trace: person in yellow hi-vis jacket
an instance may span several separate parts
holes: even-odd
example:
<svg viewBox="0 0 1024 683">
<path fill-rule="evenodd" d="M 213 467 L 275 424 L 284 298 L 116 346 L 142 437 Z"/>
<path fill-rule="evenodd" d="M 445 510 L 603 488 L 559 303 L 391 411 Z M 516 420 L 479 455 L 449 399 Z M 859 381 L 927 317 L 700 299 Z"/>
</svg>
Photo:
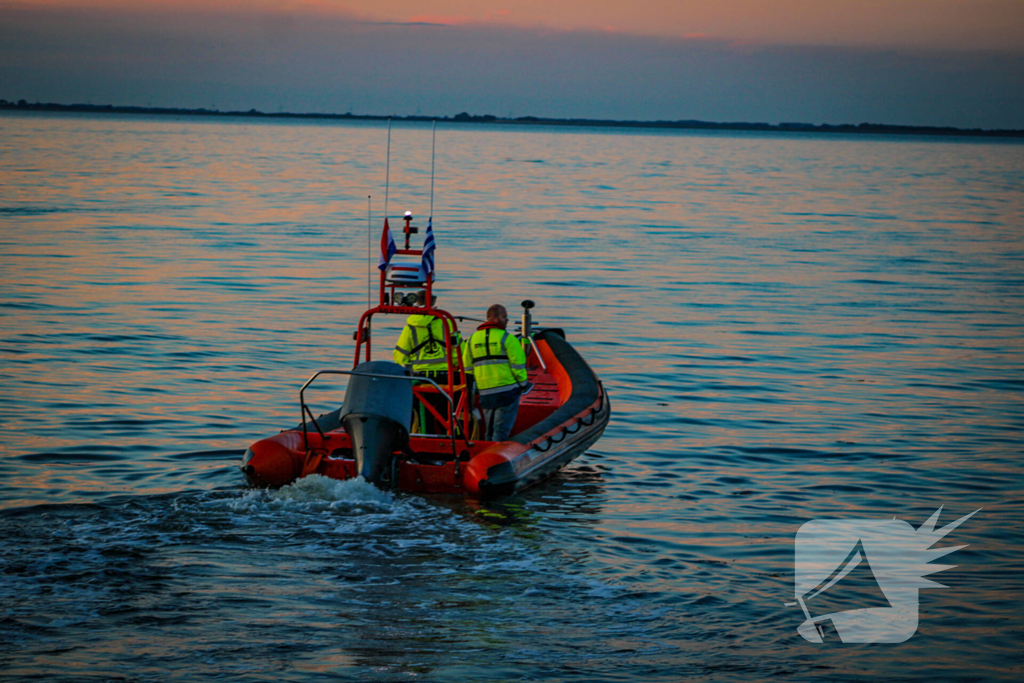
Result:
<svg viewBox="0 0 1024 683">
<path fill-rule="evenodd" d="M 472 374 L 486 423 L 485 441 L 502 441 L 508 438 L 515 422 L 521 396 L 533 387 L 527 380 L 526 359 L 521 343 L 515 336 L 507 332 L 508 318 L 506 307 L 496 303 L 487 310 L 487 321 L 480 325 L 468 341 L 463 353 L 463 363 L 467 373 Z"/>
<path fill-rule="evenodd" d="M 413 375 L 428 377 L 441 385 L 448 383 L 448 365 L 445 355 L 444 320 L 429 314 L 414 314 L 409 316 L 399 338 L 393 353 L 393 358 L 396 363 L 409 369 Z M 457 332 L 452 334 L 451 344 L 453 361 L 459 351 L 460 341 Z M 420 292 L 420 300 L 425 299 L 425 292 Z M 448 322 L 449 332 L 452 324 Z"/>
</svg>

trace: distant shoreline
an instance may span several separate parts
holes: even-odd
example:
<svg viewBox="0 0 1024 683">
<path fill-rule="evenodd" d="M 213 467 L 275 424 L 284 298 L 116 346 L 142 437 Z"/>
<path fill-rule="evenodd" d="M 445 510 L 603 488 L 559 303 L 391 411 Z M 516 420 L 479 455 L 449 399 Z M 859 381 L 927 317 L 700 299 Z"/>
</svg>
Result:
<svg viewBox="0 0 1024 683">
<path fill-rule="evenodd" d="M 1024 129 L 992 129 L 897 125 L 869 123 L 832 125 L 803 123 L 709 122 L 696 120 L 656 121 L 614 120 L 573 118 L 569 119 L 527 116 L 510 118 L 487 115 L 472 115 L 464 112 L 451 117 L 366 115 L 322 113 L 300 113 L 288 112 L 268 113 L 252 109 L 245 111 L 225 111 L 201 108 L 196 109 L 83 104 L 29 103 L 22 99 L 14 103 L 0 98 L 0 110 L 117 114 L 139 114 L 218 117 L 245 117 L 275 119 L 314 119 L 356 121 L 384 121 L 429 122 L 433 121 L 498 125 L 567 126 L 650 129 L 836 133 L 1020 138 L 1024 137 Z"/>
</svg>

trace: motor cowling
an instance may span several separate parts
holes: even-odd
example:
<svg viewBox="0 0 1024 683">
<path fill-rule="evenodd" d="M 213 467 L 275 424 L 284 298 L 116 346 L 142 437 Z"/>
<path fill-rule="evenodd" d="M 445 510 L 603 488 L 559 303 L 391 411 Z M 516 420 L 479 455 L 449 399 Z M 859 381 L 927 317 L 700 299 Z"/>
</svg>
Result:
<svg viewBox="0 0 1024 683">
<path fill-rule="evenodd" d="M 340 416 L 341 423 L 352 440 L 357 474 L 380 488 L 389 488 L 397 483 L 392 478 L 395 452 L 407 448 L 411 423 L 413 402 L 412 383 L 407 370 L 398 364 L 387 361 L 371 361 L 359 364 L 354 370 L 350 378 Z"/>
</svg>

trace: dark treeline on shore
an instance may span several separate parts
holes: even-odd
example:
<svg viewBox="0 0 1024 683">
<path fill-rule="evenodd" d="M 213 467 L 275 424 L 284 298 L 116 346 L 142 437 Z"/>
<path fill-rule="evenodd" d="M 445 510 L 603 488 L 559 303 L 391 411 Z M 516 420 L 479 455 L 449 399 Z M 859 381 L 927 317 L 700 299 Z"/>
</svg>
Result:
<svg viewBox="0 0 1024 683">
<path fill-rule="evenodd" d="M 282 119 L 386 120 L 417 122 L 433 121 L 500 125 L 505 124 L 555 126 L 581 126 L 635 128 L 802 132 L 937 135 L 947 136 L 1024 137 L 1024 129 L 992 129 L 895 125 L 870 123 L 830 125 L 805 123 L 711 122 L 695 120 L 653 121 L 610 120 L 575 118 L 568 119 L 527 116 L 510 118 L 487 115 L 472 115 L 465 112 L 449 117 L 424 116 L 420 115 L 401 116 L 279 112 L 267 113 L 253 109 L 246 111 L 224 111 L 202 108 L 195 109 L 83 104 L 29 103 L 24 100 L 12 102 L 0 98 L 0 110 L 162 115 L 229 117 L 248 117 Z"/>
</svg>

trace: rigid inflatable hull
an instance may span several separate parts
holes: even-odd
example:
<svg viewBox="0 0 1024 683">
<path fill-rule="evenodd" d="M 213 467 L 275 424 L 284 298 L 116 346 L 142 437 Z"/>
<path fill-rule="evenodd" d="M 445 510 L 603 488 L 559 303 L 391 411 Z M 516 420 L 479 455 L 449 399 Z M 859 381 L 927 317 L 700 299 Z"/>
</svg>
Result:
<svg viewBox="0 0 1024 683">
<path fill-rule="evenodd" d="M 591 447 L 601 437 L 610 417 L 610 401 L 596 375 L 557 330 L 547 330 L 535 335 L 535 346 L 544 363 L 528 370 L 534 390 L 522 398 L 513 436 L 504 442 L 466 441 L 460 437 L 454 441 L 459 460 L 452 459 L 452 436 L 410 434 L 408 452 L 399 455 L 387 487 L 403 491 L 426 493 L 459 493 L 485 497 L 509 494 L 533 484 L 558 470 Z M 312 473 L 343 480 L 357 476 L 351 440 L 340 424 L 340 409 L 306 424 L 253 444 L 243 458 L 242 469 L 252 486 L 280 487 Z"/>
</svg>

